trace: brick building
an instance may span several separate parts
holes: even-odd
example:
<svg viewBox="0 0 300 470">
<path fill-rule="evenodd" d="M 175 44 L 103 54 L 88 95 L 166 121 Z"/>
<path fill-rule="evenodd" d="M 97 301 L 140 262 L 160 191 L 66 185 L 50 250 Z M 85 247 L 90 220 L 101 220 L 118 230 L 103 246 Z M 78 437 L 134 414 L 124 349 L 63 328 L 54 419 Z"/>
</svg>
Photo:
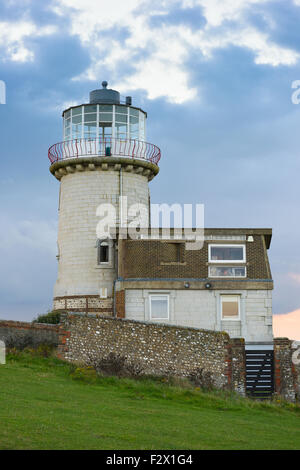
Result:
<svg viewBox="0 0 300 470">
<path fill-rule="evenodd" d="M 247 344 L 260 343 L 265 345 L 272 343 L 272 293 L 273 285 L 267 253 L 271 240 L 271 229 L 210 229 L 206 228 L 203 248 L 199 250 L 186 250 L 186 240 L 118 240 L 118 280 L 116 284 L 116 290 L 124 293 L 125 308 L 119 305 L 121 310 L 118 314 L 134 320 L 164 322 L 180 326 L 188 326 L 219 331 L 226 331 L 233 338 L 245 338 Z"/>
</svg>

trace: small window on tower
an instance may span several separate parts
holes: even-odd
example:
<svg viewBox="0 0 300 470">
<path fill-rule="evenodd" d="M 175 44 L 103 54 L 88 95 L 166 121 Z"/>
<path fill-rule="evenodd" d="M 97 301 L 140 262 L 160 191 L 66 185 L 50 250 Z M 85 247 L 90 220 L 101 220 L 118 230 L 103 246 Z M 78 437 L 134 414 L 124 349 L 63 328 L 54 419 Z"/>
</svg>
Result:
<svg viewBox="0 0 300 470">
<path fill-rule="evenodd" d="M 99 262 L 100 264 L 109 262 L 109 246 L 107 242 L 104 241 L 100 243 L 99 252 Z"/>
</svg>

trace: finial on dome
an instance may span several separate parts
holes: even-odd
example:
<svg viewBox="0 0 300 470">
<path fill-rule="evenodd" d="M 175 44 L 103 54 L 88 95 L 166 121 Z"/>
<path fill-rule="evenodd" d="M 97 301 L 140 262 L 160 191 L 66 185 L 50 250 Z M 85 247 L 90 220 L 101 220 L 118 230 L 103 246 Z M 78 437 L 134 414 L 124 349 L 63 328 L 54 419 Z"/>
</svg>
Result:
<svg viewBox="0 0 300 470">
<path fill-rule="evenodd" d="M 108 82 L 106 81 L 102 81 L 102 87 L 106 89 L 108 85 Z"/>
</svg>

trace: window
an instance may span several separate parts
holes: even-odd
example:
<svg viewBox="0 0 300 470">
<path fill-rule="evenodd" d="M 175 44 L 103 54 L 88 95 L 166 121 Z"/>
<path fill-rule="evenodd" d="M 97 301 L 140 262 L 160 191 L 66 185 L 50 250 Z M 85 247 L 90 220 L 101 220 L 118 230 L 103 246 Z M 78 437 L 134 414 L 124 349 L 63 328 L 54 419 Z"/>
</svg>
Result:
<svg viewBox="0 0 300 470">
<path fill-rule="evenodd" d="M 99 263 L 108 263 L 109 261 L 109 246 L 107 242 L 104 241 L 100 243 L 99 250 Z"/>
<path fill-rule="evenodd" d="M 246 267 L 244 266 L 235 267 L 229 266 L 209 266 L 209 277 L 246 277 Z"/>
<path fill-rule="evenodd" d="M 222 295 L 221 298 L 221 316 L 223 320 L 239 320 L 240 316 L 240 296 L 238 295 Z"/>
<path fill-rule="evenodd" d="M 158 294 L 154 295 L 150 295 L 149 299 L 150 301 L 150 319 L 157 320 L 168 320 L 169 318 L 169 296 L 167 295 Z"/>
<path fill-rule="evenodd" d="M 245 245 L 224 245 L 211 244 L 209 247 L 209 262 L 220 263 L 228 262 L 233 263 L 237 262 L 238 263 L 245 262 Z"/>
</svg>

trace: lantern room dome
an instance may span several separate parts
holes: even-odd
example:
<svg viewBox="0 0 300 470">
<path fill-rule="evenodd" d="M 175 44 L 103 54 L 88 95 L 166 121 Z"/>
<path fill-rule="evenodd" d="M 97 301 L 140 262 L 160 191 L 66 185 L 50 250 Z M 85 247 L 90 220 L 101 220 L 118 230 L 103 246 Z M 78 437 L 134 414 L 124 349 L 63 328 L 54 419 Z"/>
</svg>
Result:
<svg viewBox="0 0 300 470">
<path fill-rule="evenodd" d="M 117 91 L 112 89 L 108 89 L 107 87 L 108 85 L 107 81 L 103 81 L 102 84 L 102 89 L 97 89 L 90 92 L 90 104 L 120 104 L 120 93 Z"/>
</svg>

